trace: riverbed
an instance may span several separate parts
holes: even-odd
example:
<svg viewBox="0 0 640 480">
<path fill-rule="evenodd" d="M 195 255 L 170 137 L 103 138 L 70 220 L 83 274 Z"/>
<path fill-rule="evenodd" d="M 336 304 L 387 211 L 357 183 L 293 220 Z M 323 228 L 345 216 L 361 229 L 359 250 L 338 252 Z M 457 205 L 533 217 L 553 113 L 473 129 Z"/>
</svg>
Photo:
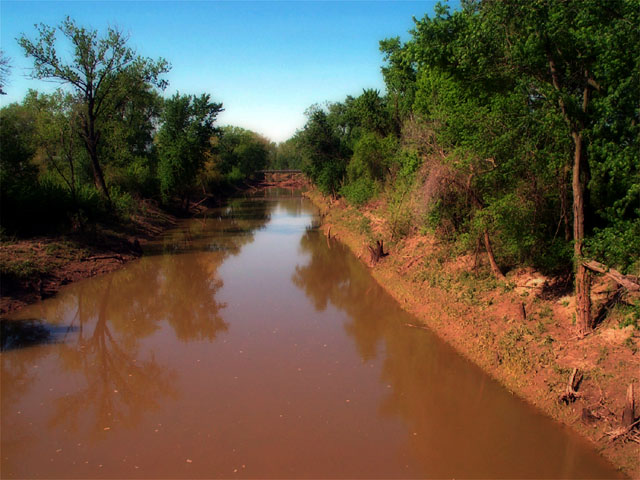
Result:
<svg viewBox="0 0 640 480">
<path fill-rule="evenodd" d="M 316 209 L 299 194 L 267 189 L 257 195 L 234 199 L 227 204 L 181 224 L 147 247 L 144 257 L 113 273 L 67 286 L 56 297 L 23 309 L 10 320 L 25 322 L 32 335 L 17 335 L 2 353 L 2 477 L 93 478 L 444 478 L 612 478 L 620 475 L 586 442 L 514 396 L 417 323 L 372 278 L 366 266 L 339 243 L 321 235 Z"/>
</svg>

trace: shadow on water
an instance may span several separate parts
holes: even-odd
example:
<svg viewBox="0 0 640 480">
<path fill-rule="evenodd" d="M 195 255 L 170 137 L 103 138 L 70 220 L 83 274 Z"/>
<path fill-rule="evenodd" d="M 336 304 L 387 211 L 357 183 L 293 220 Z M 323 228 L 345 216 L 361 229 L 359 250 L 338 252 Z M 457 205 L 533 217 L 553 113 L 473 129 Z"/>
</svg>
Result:
<svg viewBox="0 0 640 480">
<path fill-rule="evenodd" d="M 48 323 L 42 320 L 36 319 L 14 320 L 0 319 L 0 351 L 8 351 L 43 344 L 56 343 L 60 341 L 62 336 L 77 329 L 72 326 L 65 326 Z"/>
</svg>

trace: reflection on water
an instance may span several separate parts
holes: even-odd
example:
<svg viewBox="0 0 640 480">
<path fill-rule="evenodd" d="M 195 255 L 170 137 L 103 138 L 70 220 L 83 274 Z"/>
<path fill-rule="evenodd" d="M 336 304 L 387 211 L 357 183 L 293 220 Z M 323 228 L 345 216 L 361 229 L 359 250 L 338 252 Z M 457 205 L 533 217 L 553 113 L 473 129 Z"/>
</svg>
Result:
<svg viewBox="0 0 640 480">
<path fill-rule="evenodd" d="M 327 477 L 610 477 L 616 474 L 582 442 L 520 402 L 425 331 L 404 326 L 414 321 L 374 283 L 365 267 L 337 243 L 331 243 L 309 226 L 314 222 L 313 209 L 305 200 L 288 192 L 265 191 L 258 197 L 237 199 L 167 233 L 149 249 L 148 255 L 115 273 L 69 286 L 58 296 L 24 310 L 14 320 L 33 319 L 29 325 L 43 325 L 56 335 L 54 343 L 33 342 L 31 346 L 0 353 L 2 369 L 2 477 L 96 478 Z"/>
<path fill-rule="evenodd" d="M 598 478 L 612 473 L 602 469 L 602 462 L 560 428 L 534 410 L 525 406 L 482 372 L 439 341 L 430 332 L 407 327 L 416 322 L 393 301 L 380 301 L 387 295 L 373 280 L 360 262 L 344 252 L 344 247 L 334 242 L 331 250 L 326 247 L 326 239 L 316 232 L 310 232 L 301 239 L 301 247 L 312 255 L 308 265 L 297 267 L 293 280 L 313 301 L 317 309 L 324 310 L 329 303 L 348 313 L 348 320 L 343 327 L 353 341 L 364 363 L 379 358 L 382 363 L 380 380 L 389 387 L 387 397 L 380 399 L 379 415 L 402 419 L 410 432 L 406 446 L 420 463 L 426 476 L 433 478 L 455 477 L 500 478 L 538 478 L 559 477 Z"/>
</svg>

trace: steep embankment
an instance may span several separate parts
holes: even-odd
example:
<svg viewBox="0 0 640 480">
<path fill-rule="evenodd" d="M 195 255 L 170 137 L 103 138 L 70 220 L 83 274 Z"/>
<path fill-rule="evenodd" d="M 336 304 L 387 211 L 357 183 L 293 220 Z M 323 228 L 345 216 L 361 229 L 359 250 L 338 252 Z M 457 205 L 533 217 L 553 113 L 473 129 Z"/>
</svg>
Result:
<svg viewBox="0 0 640 480">
<path fill-rule="evenodd" d="M 350 207 L 342 201 L 331 201 L 312 189 L 307 195 L 321 210 L 324 232 L 348 245 L 355 254 L 371 267 L 372 275 L 403 307 L 417 318 L 416 328 L 429 328 L 498 380 L 508 389 L 589 439 L 607 458 L 632 477 L 640 477 L 640 450 L 638 430 L 615 438 L 620 433 L 622 412 L 625 406 L 627 389 L 630 384 L 640 391 L 640 357 L 638 353 L 639 331 L 633 325 L 623 326 L 627 312 L 619 308 L 585 338 L 578 338 L 574 315 L 571 279 L 550 279 L 530 269 L 508 272 L 506 282 L 495 281 L 482 255 L 453 256 L 434 237 L 414 233 L 395 241 L 391 237 L 384 202 L 361 209 Z M 601 279 L 594 287 L 594 304 L 602 303 L 617 286 Z M 384 249 L 390 253 L 374 264 L 369 246 L 375 240 L 383 240 Z M 568 384 L 575 370 L 574 391 L 568 390 Z M 560 401 L 564 394 L 567 402 Z"/>
</svg>

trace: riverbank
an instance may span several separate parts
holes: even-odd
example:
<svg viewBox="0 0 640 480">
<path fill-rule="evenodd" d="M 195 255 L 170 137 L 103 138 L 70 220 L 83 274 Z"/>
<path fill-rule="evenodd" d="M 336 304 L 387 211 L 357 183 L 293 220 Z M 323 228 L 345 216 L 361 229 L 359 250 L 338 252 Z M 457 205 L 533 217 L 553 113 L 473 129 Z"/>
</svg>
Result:
<svg viewBox="0 0 640 480">
<path fill-rule="evenodd" d="M 4 239 L 0 244 L 0 269 L 1 281 L 0 315 L 6 315 L 16 311 L 24 306 L 55 295 L 64 285 L 118 269 L 128 262 L 141 256 L 145 244 L 167 229 L 175 225 L 179 218 L 150 201 L 142 201 L 136 214 L 125 224 L 87 226 L 83 229 L 58 235 L 46 235 L 23 239 Z"/>
<path fill-rule="evenodd" d="M 491 275 L 487 260 L 475 255 L 454 256 L 435 237 L 414 232 L 398 240 L 393 240 L 383 201 L 359 210 L 340 201 L 331 201 L 312 189 L 307 195 L 321 211 L 324 233 L 344 243 L 364 262 L 368 264 L 375 279 L 408 311 L 416 316 L 420 322 L 407 328 L 429 328 L 513 392 L 586 438 L 617 467 L 633 478 L 640 478 L 640 447 L 637 435 L 615 436 L 620 431 L 622 414 L 626 401 L 627 386 L 633 384 L 637 393 L 640 388 L 640 335 L 632 313 L 621 304 L 611 308 L 609 314 L 593 333 L 582 339 L 578 339 L 573 312 L 573 299 L 570 280 L 548 278 L 530 269 L 509 272 L 505 282 L 498 281 Z M 615 286 L 600 278 L 594 286 L 594 305 L 602 304 Z M 384 252 L 390 253 L 374 264 L 370 247 L 377 240 L 382 240 Z M 581 381 L 572 383 L 576 393 L 564 402 L 560 401 L 574 372 Z"/>
<path fill-rule="evenodd" d="M 309 187 L 308 180 L 302 176 L 279 175 L 268 181 L 251 181 L 244 184 L 243 189 L 227 187 L 221 190 L 217 196 L 209 196 L 191 205 L 189 212 L 160 208 L 154 201 L 142 200 L 129 222 L 111 225 L 92 225 L 78 231 L 61 234 L 44 235 L 25 239 L 5 238 L 0 241 L 0 317 L 18 310 L 24 306 L 53 296 L 65 285 L 84 279 L 116 270 L 142 255 L 144 245 L 168 229 L 174 227 L 181 218 L 194 215 L 240 191 L 254 192 L 265 188 L 283 188 L 297 190 Z"/>
</svg>

